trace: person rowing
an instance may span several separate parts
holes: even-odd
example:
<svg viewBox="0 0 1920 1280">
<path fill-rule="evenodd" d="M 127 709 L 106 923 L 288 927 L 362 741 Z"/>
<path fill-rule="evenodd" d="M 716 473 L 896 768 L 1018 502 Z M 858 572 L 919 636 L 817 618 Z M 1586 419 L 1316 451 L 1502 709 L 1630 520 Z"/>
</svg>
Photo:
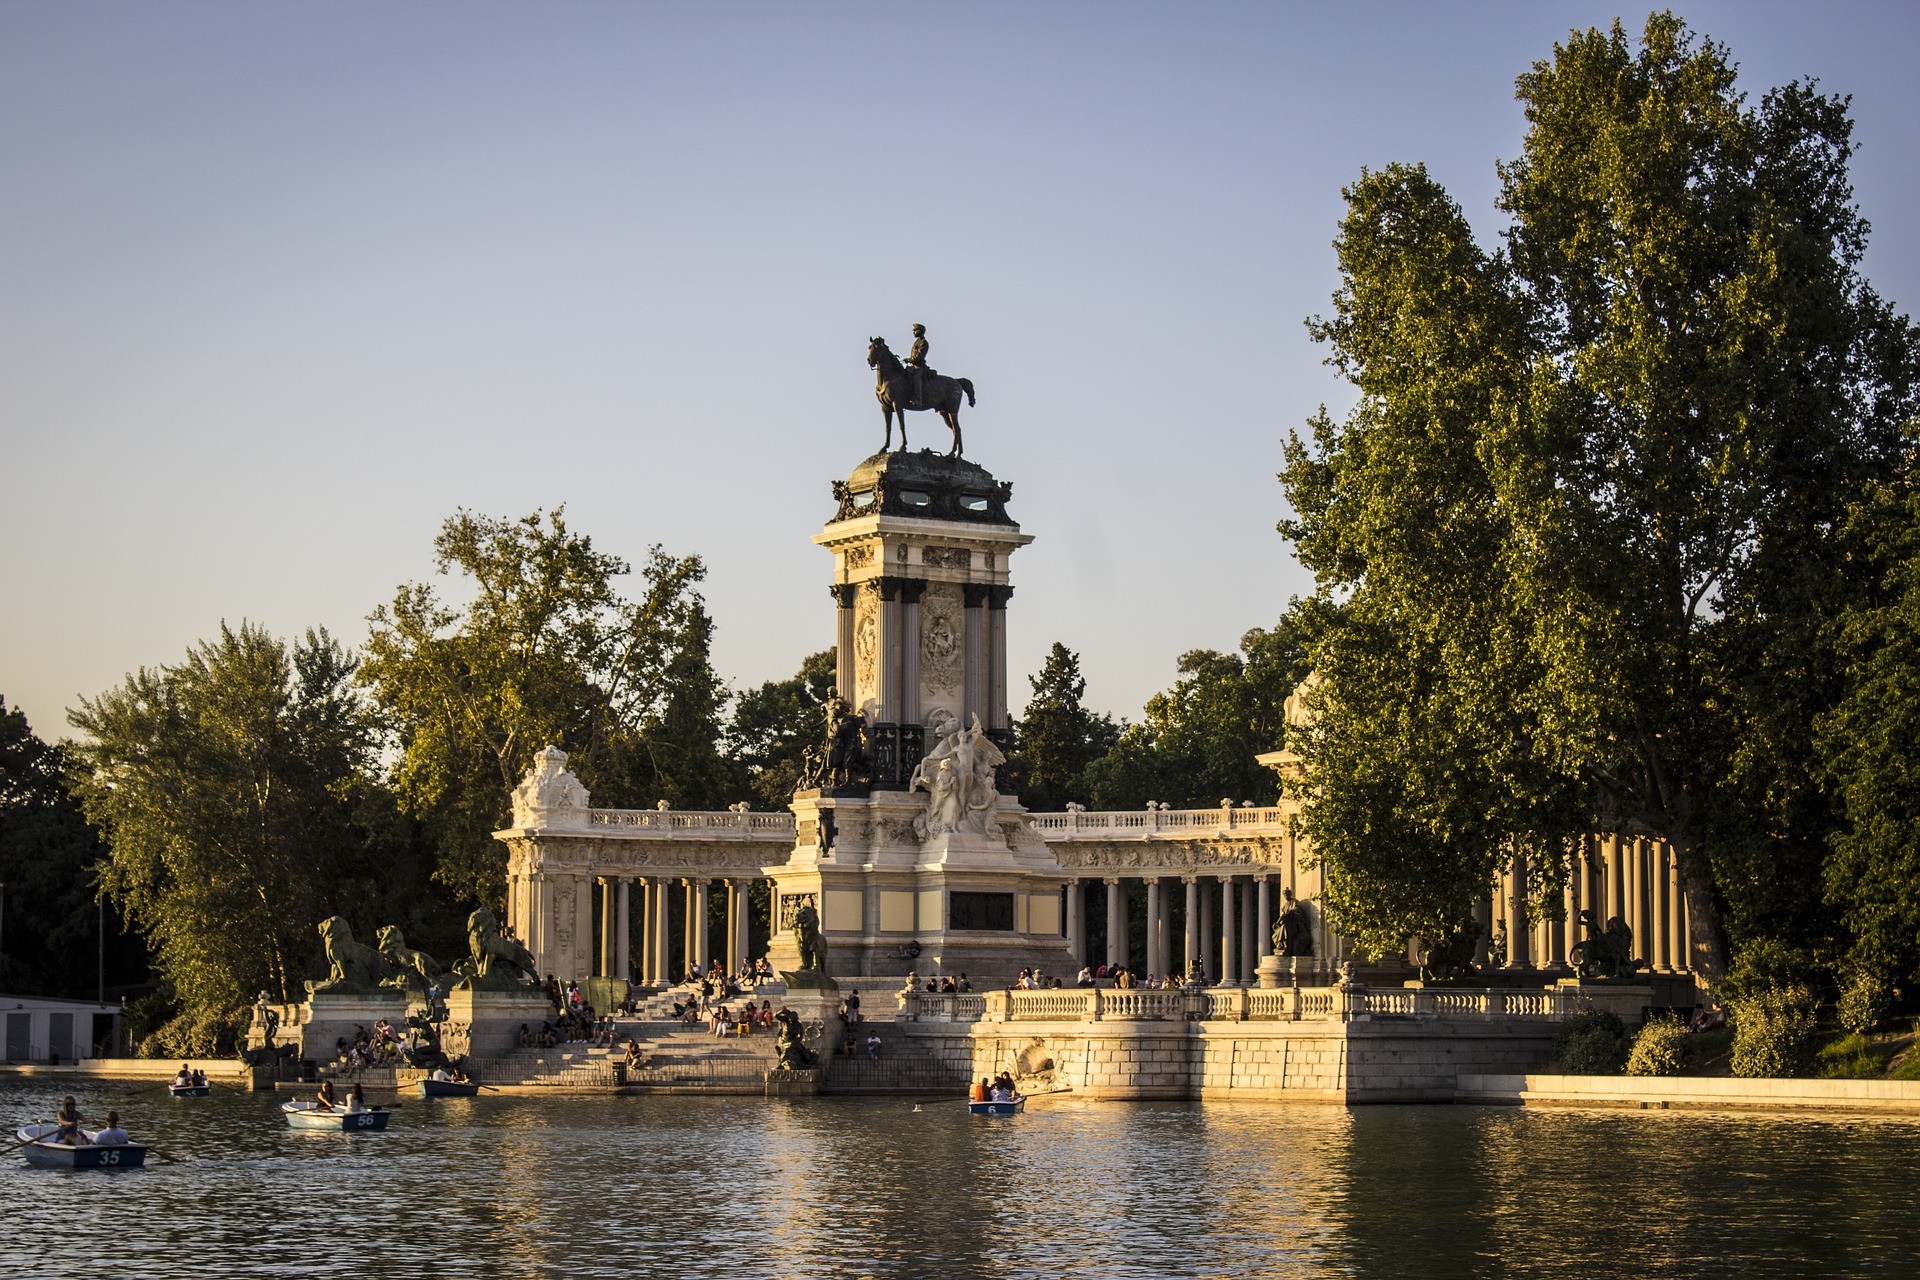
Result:
<svg viewBox="0 0 1920 1280">
<path fill-rule="evenodd" d="M 118 1113 L 110 1110 L 106 1115 L 106 1126 L 95 1132 L 91 1140 L 94 1146 L 122 1146 L 130 1143 L 130 1136 L 126 1130 L 120 1127 Z"/>
<path fill-rule="evenodd" d="M 179 1071 L 174 1078 L 172 1083 L 174 1087 L 190 1087 L 194 1084 L 193 1073 L 187 1063 L 183 1063 Z"/>
<path fill-rule="evenodd" d="M 339 1109 L 332 1081 L 327 1079 L 321 1083 L 314 1105 L 315 1109 L 333 1111 Z"/>
</svg>

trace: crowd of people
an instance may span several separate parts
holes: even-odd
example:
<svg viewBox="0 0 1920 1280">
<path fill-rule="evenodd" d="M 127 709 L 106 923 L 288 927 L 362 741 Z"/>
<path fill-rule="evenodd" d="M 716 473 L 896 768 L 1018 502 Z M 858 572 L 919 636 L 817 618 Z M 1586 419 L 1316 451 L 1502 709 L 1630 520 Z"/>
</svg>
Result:
<svg viewBox="0 0 1920 1280">
<path fill-rule="evenodd" d="M 389 1020 L 382 1017 L 370 1033 L 365 1026 L 357 1026 L 352 1039 L 344 1036 L 336 1038 L 336 1061 L 350 1071 L 371 1068 L 395 1067 L 404 1065 L 399 1037 Z"/>
<path fill-rule="evenodd" d="M 1003 1071 L 990 1080 L 983 1077 L 971 1088 L 970 1102 L 1007 1102 L 1017 1100 L 1018 1095 L 1013 1078 L 1009 1073 Z"/>
</svg>

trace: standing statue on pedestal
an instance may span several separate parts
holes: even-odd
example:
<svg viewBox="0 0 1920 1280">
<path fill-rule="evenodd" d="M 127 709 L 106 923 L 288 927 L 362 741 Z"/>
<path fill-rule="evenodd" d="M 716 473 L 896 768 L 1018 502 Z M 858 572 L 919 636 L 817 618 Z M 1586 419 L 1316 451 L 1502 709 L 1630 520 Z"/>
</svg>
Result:
<svg viewBox="0 0 1920 1280">
<path fill-rule="evenodd" d="M 1275 955 L 1283 957 L 1310 957 L 1314 954 L 1311 925 L 1305 905 L 1297 901 L 1291 887 L 1283 890 L 1281 909 L 1272 936 Z"/>
<path fill-rule="evenodd" d="M 818 751 L 808 751 L 805 783 L 816 787 L 829 788 L 863 785 L 870 780 L 870 765 L 866 742 L 866 720 L 836 693 L 821 706 L 825 728 L 823 741 Z"/>
<path fill-rule="evenodd" d="M 948 456 L 959 457 L 964 453 L 958 417 L 963 395 L 968 406 L 975 404 L 974 386 L 968 379 L 942 376 L 926 364 L 927 347 L 924 325 L 914 325 L 915 340 L 905 366 L 880 337 L 870 338 L 868 365 L 877 371 L 876 396 L 882 406 L 886 432 L 883 452 L 890 450 L 893 421 L 898 416 L 902 440 L 900 452 L 907 451 L 906 412 L 934 410 L 952 430 L 954 444 Z"/>
</svg>

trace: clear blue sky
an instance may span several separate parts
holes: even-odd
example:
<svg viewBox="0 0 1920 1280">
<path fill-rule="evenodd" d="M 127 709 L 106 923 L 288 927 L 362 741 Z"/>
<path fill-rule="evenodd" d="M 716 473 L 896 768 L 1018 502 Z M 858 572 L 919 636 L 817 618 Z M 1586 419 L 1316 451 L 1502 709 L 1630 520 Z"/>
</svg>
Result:
<svg viewBox="0 0 1920 1280">
<path fill-rule="evenodd" d="M 1511 83 L 1571 28 L 1645 16 L 1597 4 L 489 4 L 5 3 L 0 23 L 0 692 L 54 737 L 70 705 L 244 617 L 286 634 L 320 623 L 351 643 L 400 582 L 429 575 L 432 534 L 456 506 L 506 516 L 565 502 L 574 525 L 633 561 L 653 542 L 707 557 L 718 666 L 736 688 L 785 674 L 832 639 L 828 557 L 806 541 L 833 510 L 827 486 L 881 442 L 864 342 L 927 323 L 936 366 L 976 382 L 981 403 L 963 416 L 970 456 L 1015 484 L 1013 513 L 1038 540 L 1014 559 L 1011 662 L 1028 673 L 1056 638 L 1082 652 L 1094 704 L 1132 716 L 1189 647 L 1229 648 L 1309 584 L 1278 536 L 1280 441 L 1322 402 L 1347 403 L 1301 322 L 1328 304 L 1340 187 L 1366 166 L 1424 160 L 1493 240 L 1494 159 L 1516 154 L 1523 124 Z M 1855 98 L 1858 198 L 1875 227 L 1867 272 L 1905 310 L 1920 293 L 1918 5 L 1742 3 L 1681 5 L 1693 27 L 1731 45 L 1751 93 L 1805 74 Z M 914 444 L 942 444 L 939 425 L 918 414 Z"/>
</svg>

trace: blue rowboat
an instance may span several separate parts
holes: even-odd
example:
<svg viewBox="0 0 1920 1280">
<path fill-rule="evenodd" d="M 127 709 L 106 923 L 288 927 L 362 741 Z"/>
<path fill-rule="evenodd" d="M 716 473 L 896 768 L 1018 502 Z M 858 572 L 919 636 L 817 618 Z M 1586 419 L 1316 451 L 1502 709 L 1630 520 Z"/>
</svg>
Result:
<svg viewBox="0 0 1920 1280">
<path fill-rule="evenodd" d="M 426 1078 L 419 1081 L 419 1089 L 422 1097 L 471 1097 L 478 1093 L 480 1086 L 474 1082 L 443 1081 Z"/>
<path fill-rule="evenodd" d="M 1014 1115 L 1023 1112 L 1027 1100 L 1025 1095 L 1016 1095 L 1012 1100 L 969 1101 L 968 1105 L 971 1115 Z"/>
<path fill-rule="evenodd" d="M 341 1107 L 325 1107 L 310 1101 L 294 1101 L 281 1105 L 290 1128 L 352 1132 L 361 1131 L 385 1131 L 391 1114 L 382 1107 L 359 1112 L 350 1112 Z"/>
<path fill-rule="evenodd" d="M 49 1167 L 88 1169 L 138 1168 L 143 1166 L 148 1150 L 145 1145 L 131 1143 L 101 1146 L 88 1144 L 70 1145 L 51 1140 L 60 1129 L 56 1123 L 39 1123 L 16 1129 L 16 1139 L 22 1144 L 20 1149 L 29 1163 Z M 90 1139 L 94 1135 L 83 1129 L 82 1134 Z"/>
<path fill-rule="evenodd" d="M 210 1085 L 205 1084 L 197 1085 L 168 1085 L 168 1091 L 172 1097 L 204 1097 L 210 1095 Z"/>
</svg>

